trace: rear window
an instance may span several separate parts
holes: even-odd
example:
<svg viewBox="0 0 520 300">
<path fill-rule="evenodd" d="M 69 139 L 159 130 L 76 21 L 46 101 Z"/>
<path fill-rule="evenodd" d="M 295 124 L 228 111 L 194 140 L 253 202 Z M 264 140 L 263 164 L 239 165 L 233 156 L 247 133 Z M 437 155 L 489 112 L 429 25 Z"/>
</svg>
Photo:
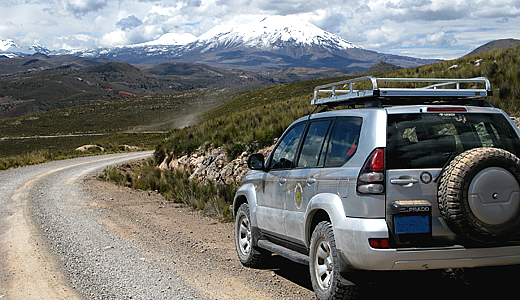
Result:
<svg viewBox="0 0 520 300">
<path fill-rule="evenodd" d="M 518 156 L 520 145 L 516 133 L 503 115 L 497 114 L 442 113 L 437 114 L 393 114 L 388 116 L 387 158 L 387 169 L 423 168 L 442 168 L 450 156 L 478 147 L 492 147 L 501 148 L 511 152 Z"/>
</svg>

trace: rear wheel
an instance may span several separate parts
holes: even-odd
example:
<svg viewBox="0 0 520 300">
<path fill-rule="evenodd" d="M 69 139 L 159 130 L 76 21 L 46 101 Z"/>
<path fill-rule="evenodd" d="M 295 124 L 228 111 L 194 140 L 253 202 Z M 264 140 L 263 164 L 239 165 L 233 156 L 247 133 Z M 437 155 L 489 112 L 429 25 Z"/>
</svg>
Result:
<svg viewBox="0 0 520 300">
<path fill-rule="evenodd" d="M 235 224 L 235 243 L 236 249 L 240 262 L 245 266 L 250 267 L 254 267 L 260 264 L 263 260 L 268 254 L 267 252 L 256 250 L 252 243 L 253 239 L 253 235 L 251 227 L 249 207 L 247 203 L 243 203 L 239 208 L 236 215 Z"/>
<path fill-rule="evenodd" d="M 327 221 L 323 221 L 318 224 L 314 230 L 311 238 L 309 263 L 311 280 L 314 291 L 318 299 L 322 300 L 329 299 L 352 299 L 357 295 L 358 287 L 342 280 L 340 273 L 338 252 L 336 248 L 335 240 L 332 225 Z"/>
<path fill-rule="evenodd" d="M 452 160 L 441 177 L 438 192 L 438 202 L 441 213 L 447 224 L 454 233 L 474 241 L 489 243 L 497 243 L 508 239 L 520 230 L 520 160 L 514 155 L 506 150 L 494 148 L 475 148 L 462 153 Z"/>
</svg>

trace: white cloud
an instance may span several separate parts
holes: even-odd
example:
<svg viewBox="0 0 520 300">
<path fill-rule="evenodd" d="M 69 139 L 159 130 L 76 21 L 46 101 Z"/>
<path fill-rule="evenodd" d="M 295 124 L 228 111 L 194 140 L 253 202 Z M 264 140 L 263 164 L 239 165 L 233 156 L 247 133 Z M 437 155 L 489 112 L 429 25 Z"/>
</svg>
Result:
<svg viewBox="0 0 520 300">
<path fill-rule="evenodd" d="M 408 36 L 404 28 L 399 26 L 395 26 L 395 24 L 388 25 L 390 26 L 384 25 L 380 27 L 368 30 L 365 32 L 367 44 L 369 48 L 376 49 L 383 48 L 387 48 L 401 45 L 403 40 L 407 40 Z"/>
<path fill-rule="evenodd" d="M 55 38 L 53 42 L 50 46 L 56 49 L 65 49 L 69 50 L 74 49 L 91 48 L 98 43 L 97 42 L 96 39 L 89 35 L 85 34 L 72 34 L 74 35 L 63 36 L 59 36 Z"/>
<path fill-rule="evenodd" d="M 103 37 L 99 40 L 99 44 L 104 47 L 116 46 L 121 45 L 136 44 L 146 42 L 155 39 L 159 37 L 164 33 L 161 29 L 154 26 L 141 26 L 125 30 L 117 29 L 113 31 L 102 36 Z"/>
<path fill-rule="evenodd" d="M 131 16 L 124 18 L 120 20 L 116 23 L 116 27 L 117 26 L 123 30 L 131 29 L 141 25 L 144 23 L 132 14 Z"/>
<path fill-rule="evenodd" d="M 99 10 L 107 5 L 107 0 L 62 0 L 61 3 L 63 9 L 71 13 L 77 17 L 81 17 L 90 12 L 94 12 Z"/>
<path fill-rule="evenodd" d="M 438 47 L 448 46 L 452 46 L 456 43 L 456 39 L 452 33 L 440 32 L 439 32 L 431 34 L 427 34 L 425 40 L 427 45 L 432 45 Z"/>
</svg>

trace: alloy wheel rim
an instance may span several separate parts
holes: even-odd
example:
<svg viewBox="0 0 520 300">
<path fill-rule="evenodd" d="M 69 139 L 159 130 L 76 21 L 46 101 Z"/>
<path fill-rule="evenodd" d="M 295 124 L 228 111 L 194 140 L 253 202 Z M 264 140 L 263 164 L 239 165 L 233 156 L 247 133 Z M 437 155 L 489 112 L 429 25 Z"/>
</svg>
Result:
<svg viewBox="0 0 520 300">
<path fill-rule="evenodd" d="M 323 240 L 318 243 L 316 250 L 315 259 L 315 266 L 317 281 L 322 289 L 328 289 L 331 285 L 333 274 L 333 267 L 334 263 L 331 251 L 330 244 L 325 240 Z"/>
<path fill-rule="evenodd" d="M 240 220 L 239 237 L 239 247 L 242 253 L 246 255 L 250 252 L 251 248 L 251 233 L 249 221 L 246 217 L 244 217 Z"/>
</svg>

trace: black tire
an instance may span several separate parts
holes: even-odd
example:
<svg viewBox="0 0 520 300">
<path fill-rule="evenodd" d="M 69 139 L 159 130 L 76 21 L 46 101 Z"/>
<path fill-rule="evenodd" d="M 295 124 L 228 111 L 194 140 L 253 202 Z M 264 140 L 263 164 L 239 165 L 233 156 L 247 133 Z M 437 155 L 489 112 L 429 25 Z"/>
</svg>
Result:
<svg viewBox="0 0 520 300">
<path fill-rule="evenodd" d="M 340 274 L 339 259 L 338 252 L 336 248 L 335 240 L 332 225 L 327 221 L 321 221 L 315 228 L 312 234 L 310 246 L 310 255 L 309 259 L 310 275 L 313 288 L 317 298 L 321 300 L 340 299 L 354 299 L 358 293 L 358 286 L 343 281 Z"/>
<path fill-rule="evenodd" d="M 252 244 L 253 240 L 253 235 L 251 227 L 249 207 L 247 203 L 243 203 L 239 208 L 236 215 L 235 222 L 235 244 L 238 257 L 240 261 L 244 266 L 249 267 L 255 267 L 261 264 L 262 262 L 268 254 L 267 252 L 260 250 L 256 249 Z"/>
<path fill-rule="evenodd" d="M 506 240 L 520 231 L 520 159 L 513 154 L 503 149 L 491 148 L 474 148 L 460 154 L 454 158 L 441 176 L 438 191 L 438 203 L 441 214 L 450 229 L 456 234 L 471 240 L 483 243 L 498 243 Z"/>
</svg>

